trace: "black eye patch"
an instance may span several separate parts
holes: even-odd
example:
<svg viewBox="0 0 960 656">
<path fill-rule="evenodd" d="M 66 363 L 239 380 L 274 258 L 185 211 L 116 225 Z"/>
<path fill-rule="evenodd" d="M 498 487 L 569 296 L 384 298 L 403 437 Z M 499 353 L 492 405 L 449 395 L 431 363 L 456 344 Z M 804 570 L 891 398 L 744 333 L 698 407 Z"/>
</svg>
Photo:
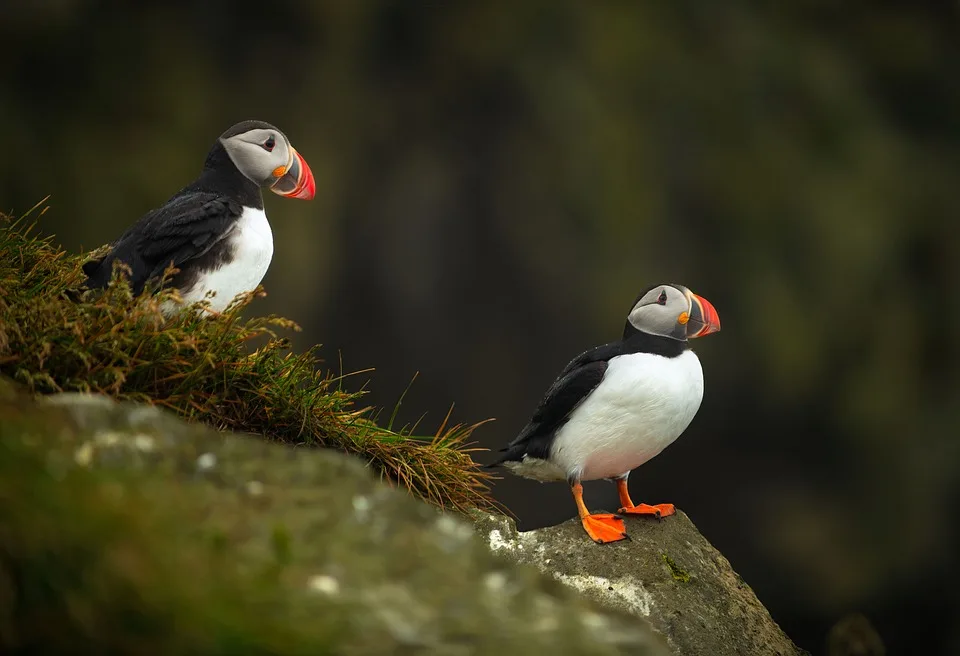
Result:
<svg viewBox="0 0 960 656">
<path fill-rule="evenodd" d="M 273 136 L 270 136 L 263 144 L 263 146 L 268 152 L 273 150 L 275 146 L 275 140 Z"/>
<path fill-rule="evenodd" d="M 657 300 L 657 303 L 661 305 L 665 305 L 667 300 L 667 296 L 665 290 L 663 290 L 659 296 Z"/>
</svg>

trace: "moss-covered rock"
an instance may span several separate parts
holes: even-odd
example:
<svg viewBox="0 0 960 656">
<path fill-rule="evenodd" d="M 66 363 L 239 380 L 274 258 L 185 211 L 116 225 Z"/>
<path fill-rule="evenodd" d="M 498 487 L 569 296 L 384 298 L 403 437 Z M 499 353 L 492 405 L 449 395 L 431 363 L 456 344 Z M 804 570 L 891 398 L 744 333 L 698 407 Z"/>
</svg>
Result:
<svg viewBox="0 0 960 656">
<path fill-rule="evenodd" d="M 588 597 L 610 608 L 629 612 L 650 621 L 666 638 L 673 652 L 684 655 L 739 656 L 791 656 L 805 654 L 782 631 L 749 587 L 732 568 L 729 562 L 703 537 L 683 512 L 659 521 L 643 518 L 627 518 L 630 540 L 597 546 L 588 538 L 577 520 L 538 530 L 518 532 L 512 520 L 502 516 L 485 514 L 477 511 L 477 526 L 492 551 L 505 555 L 516 562 L 532 564 Z"/>
<path fill-rule="evenodd" d="M 282 446 L 189 424 L 153 407 L 117 403 L 99 396 L 66 394 L 33 401 L 0 384 L 0 651 L 7 653 L 269 654 L 438 653 L 666 654 L 663 643 L 645 620 L 596 605 L 532 567 L 510 562 L 491 553 L 468 524 L 378 482 L 359 460 L 330 451 Z"/>
</svg>

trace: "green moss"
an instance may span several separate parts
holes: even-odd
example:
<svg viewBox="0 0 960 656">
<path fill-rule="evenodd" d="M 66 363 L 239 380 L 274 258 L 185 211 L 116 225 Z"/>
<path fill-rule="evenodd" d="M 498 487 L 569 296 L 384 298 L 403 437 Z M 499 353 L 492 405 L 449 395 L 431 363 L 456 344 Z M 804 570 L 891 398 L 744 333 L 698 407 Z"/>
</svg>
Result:
<svg viewBox="0 0 960 656">
<path fill-rule="evenodd" d="M 248 436 L 226 435 L 135 404 L 96 403 L 74 396 L 45 402 L 20 395 L 9 398 L 0 379 L 0 654 L 273 654 L 277 655 L 459 653 L 660 654 L 662 650 L 629 649 L 629 645 L 650 644 L 653 632 L 634 617 L 604 613 L 604 622 L 575 592 L 531 569 L 503 562 L 464 524 L 377 482 L 359 460 L 326 450 L 291 449 Z"/>
<path fill-rule="evenodd" d="M 490 476 L 473 461 L 467 442 L 476 425 L 447 425 L 446 419 L 432 436 L 416 436 L 411 429 L 377 425 L 375 411 L 358 405 L 364 392 L 346 389 L 345 376 L 323 371 L 316 347 L 295 354 L 281 331 L 300 330 L 292 321 L 274 316 L 243 319 L 240 315 L 262 291 L 246 295 L 215 319 L 198 308 L 165 320 L 160 311 L 161 303 L 176 297 L 167 291 L 135 297 L 118 271 L 106 290 L 83 291 L 82 257 L 70 255 L 31 232 L 31 227 L 0 213 L 0 375 L 6 375 L 37 395 L 71 391 L 103 393 L 119 400 L 131 400 L 158 405 L 214 427 L 261 435 L 266 439 L 290 444 L 328 447 L 359 456 L 382 477 L 408 488 L 414 495 L 441 507 L 462 510 L 493 505 L 487 484 Z"/>
<path fill-rule="evenodd" d="M 687 572 L 677 565 L 673 559 L 664 552 L 661 556 L 663 561 L 671 572 L 671 575 L 674 580 L 682 583 L 686 583 L 690 581 L 690 576 Z"/>
<path fill-rule="evenodd" d="M 273 530 L 271 536 L 271 542 L 274 555 L 277 564 L 282 566 L 288 564 L 291 558 L 291 538 L 288 530 L 282 525 L 276 525 Z"/>
<path fill-rule="evenodd" d="M 329 653 L 331 644 L 341 639 L 343 614 L 315 599 L 297 600 L 277 580 L 246 575 L 236 567 L 236 556 L 222 557 L 223 548 L 198 549 L 179 511 L 192 501 L 190 488 L 166 485 L 161 498 L 148 494 L 157 490 L 152 479 L 116 472 L 104 473 L 53 466 L 44 451 L 26 446 L 18 435 L 39 434 L 45 429 L 36 422 L 15 416 L 7 407 L 0 423 L 0 572 L 0 598 L 11 601 L 0 605 L 0 651 L 7 653 L 277 654 L 282 653 Z M 302 610 L 310 608 L 309 622 Z"/>
</svg>

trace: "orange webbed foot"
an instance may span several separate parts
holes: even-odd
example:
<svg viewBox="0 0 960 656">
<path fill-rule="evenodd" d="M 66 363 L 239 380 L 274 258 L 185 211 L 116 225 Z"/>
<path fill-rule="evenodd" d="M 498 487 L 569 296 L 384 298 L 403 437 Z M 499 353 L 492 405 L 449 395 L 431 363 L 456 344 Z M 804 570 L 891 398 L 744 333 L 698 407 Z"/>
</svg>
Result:
<svg viewBox="0 0 960 656">
<path fill-rule="evenodd" d="M 653 505 L 643 504 L 634 504 L 630 497 L 626 477 L 616 480 L 620 500 L 622 507 L 617 511 L 621 514 L 632 515 L 643 515 L 656 517 L 658 519 L 675 514 L 675 506 L 669 503 Z"/>
<path fill-rule="evenodd" d="M 619 514 L 653 516 L 659 519 L 671 515 L 675 514 L 675 505 L 667 503 L 654 505 L 642 503 L 637 505 L 626 506 L 618 510 Z"/>
<path fill-rule="evenodd" d="M 579 481 L 571 482 L 571 490 L 577 506 L 582 525 L 587 534 L 596 542 L 600 544 L 628 539 L 623 519 L 613 514 L 605 513 L 590 514 L 582 498 L 582 486 Z"/>
<path fill-rule="evenodd" d="M 584 516 L 581 520 L 583 527 L 589 536 L 596 542 L 600 544 L 628 539 L 628 535 L 626 533 L 624 521 L 620 518 L 613 514 L 592 514 Z"/>
</svg>

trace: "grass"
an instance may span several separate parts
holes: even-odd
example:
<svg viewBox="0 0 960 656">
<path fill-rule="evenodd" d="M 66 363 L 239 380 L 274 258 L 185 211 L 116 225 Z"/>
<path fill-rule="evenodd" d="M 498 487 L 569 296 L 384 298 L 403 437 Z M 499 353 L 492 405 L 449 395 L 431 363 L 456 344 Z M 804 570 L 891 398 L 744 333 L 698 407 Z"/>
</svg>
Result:
<svg viewBox="0 0 960 656">
<path fill-rule="evenodd" d="M 415 427 L 393 428 L 396 409 L 385 427 L 377 423 L 375 410 L 360 404 L 364 391 L 345 389 L 345 376 L 322 370 L 317 347 L 295 354 L 281 331 L 300 330 L 293 321 L 275 316 L 242 319 L 241 314 L 262 290 L 245 295 L 219 316 L 187 311 L 166 320 L 160 312 L 162 302 L 176 298 L 176 291 L 145 292 L 136 298 L 122 277 L 116 274 L 106 290 L 77 292 L 85 278 L 80 267 L 86 258 L 67 253 L 37 233 L 31 218 L 43 215 L 42 202 L 18 220 L 0 213 L 0 374 L 15 380 L 37 395 L 71 391 L 103 393 L 119 400 L 131 400 L 165 407 L 188 419 L 207 423 L 217 428 L 258 434 L 269 440 L 289 444 L 332 448 L 359 456 L 386 480 L 406 487 L 415 496 L 443 508 L 460 511 L 496 507 L 489 493 L 489 476 L 472 459 L 471 433 L 481 424 L 449 425 L 449 413 L 432 436 L 414 436 Z"/>
</svg>

